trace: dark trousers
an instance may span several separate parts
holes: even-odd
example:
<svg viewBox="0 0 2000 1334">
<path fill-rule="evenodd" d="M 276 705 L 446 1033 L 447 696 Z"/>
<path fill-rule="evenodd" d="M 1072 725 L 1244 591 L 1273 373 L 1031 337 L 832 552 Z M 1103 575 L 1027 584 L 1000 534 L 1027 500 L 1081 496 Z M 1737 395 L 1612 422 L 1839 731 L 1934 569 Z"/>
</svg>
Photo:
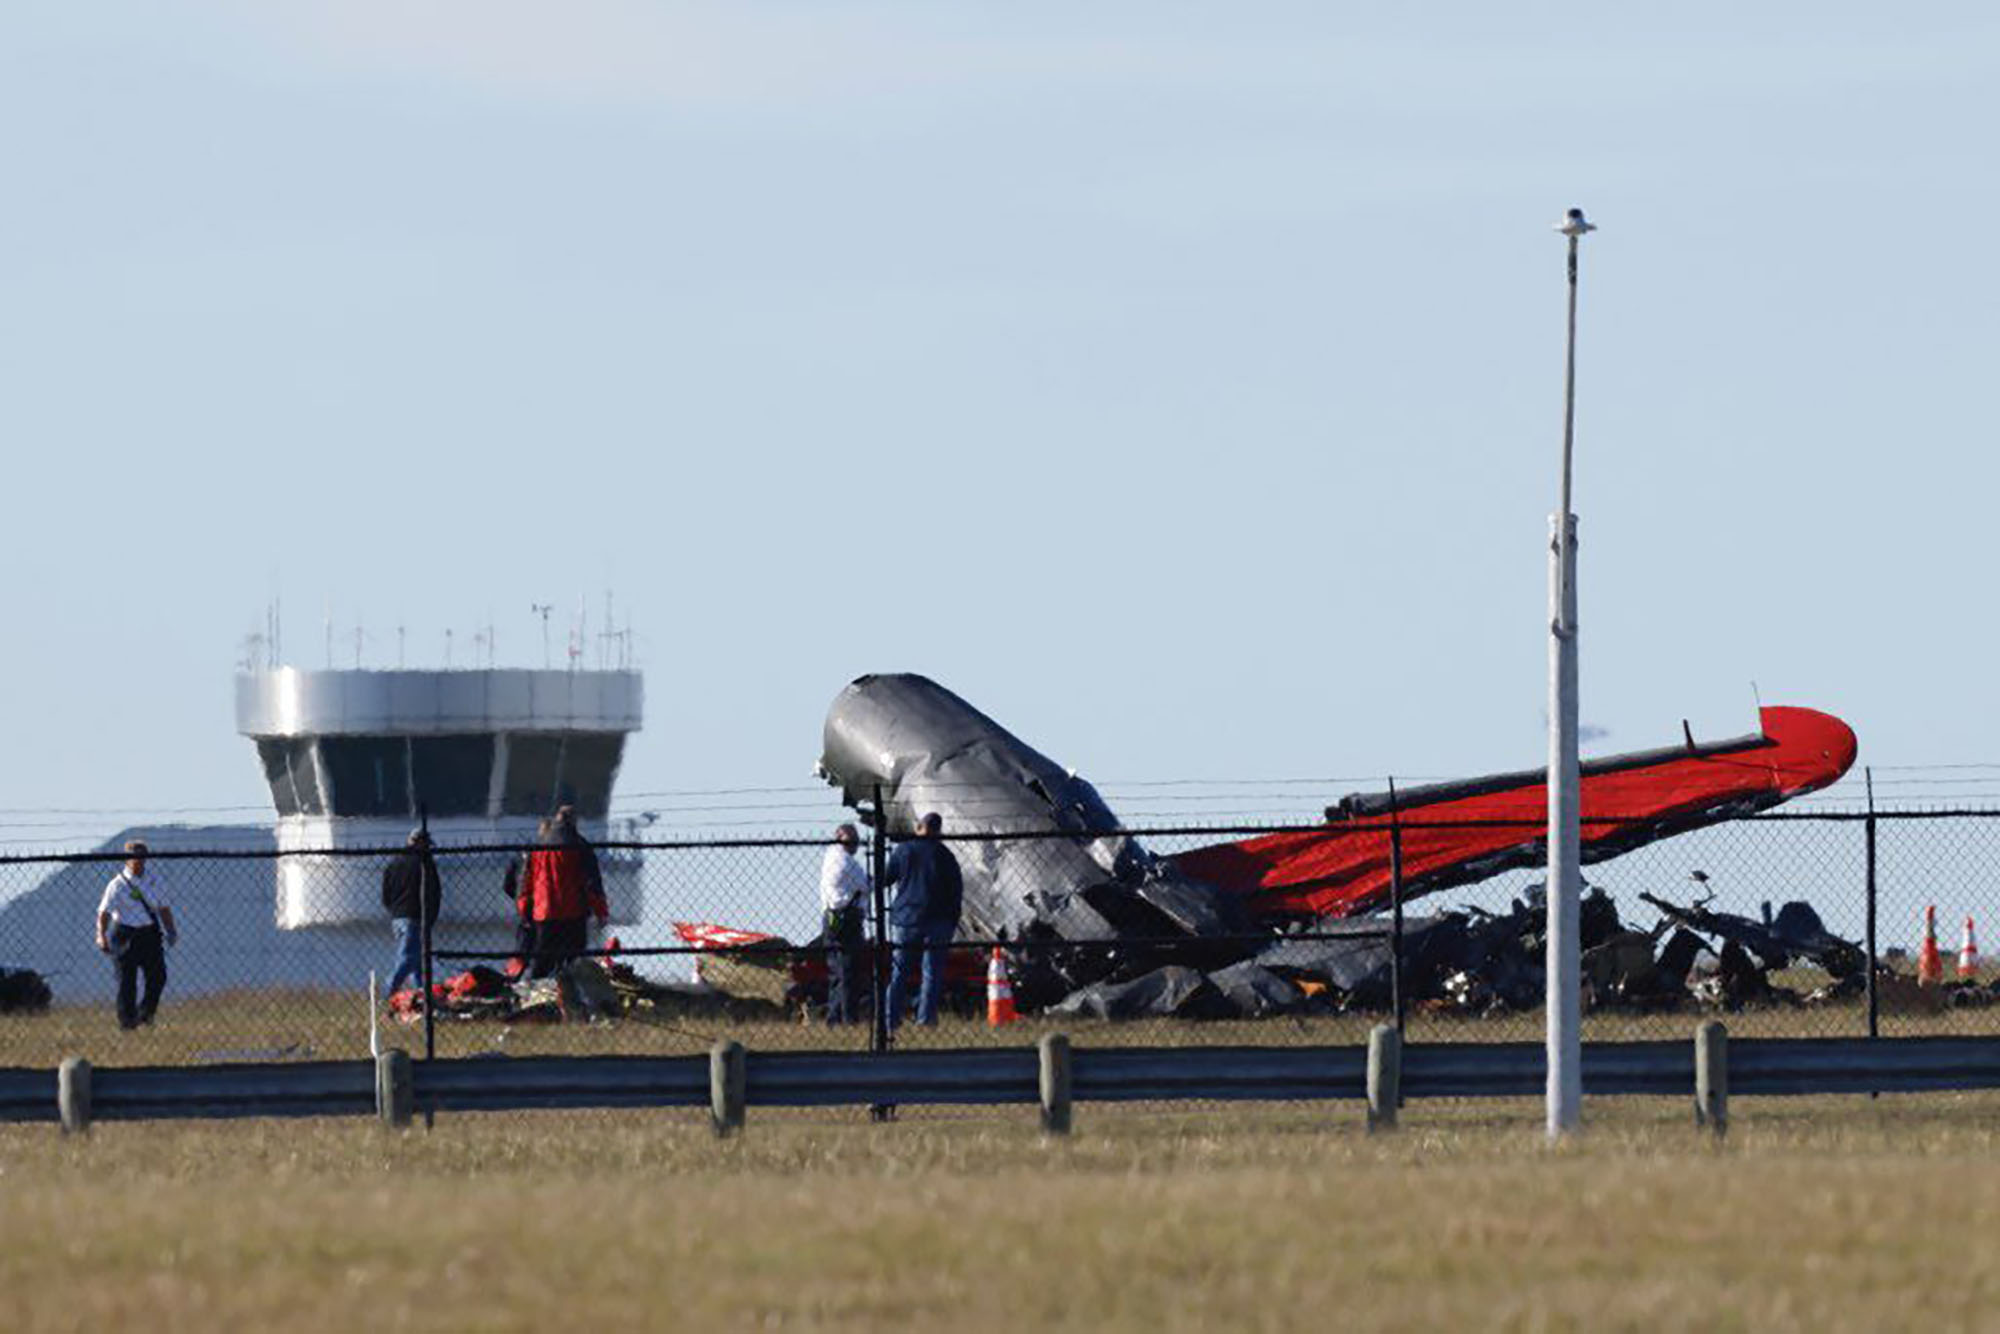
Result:
<svg viewBox="0 0 2000 1334">
<path fill-rule="evenodd" d="M 577 957 L 587 946 L 587 918 L 535 922 L 534 952 L 530 975 L 536 979 L 551 976 Z"/>
<path fill-rule="evenodd" d="M 857 1022 L 861 1016 L 858 991 L 866 983 L 867 972 L 863 958 L 863 912 L 857 903 L 844 908 L 825 912 L 823 939 L 826 947 L 829 981 L 826 1020 L 829 1025 Z"/>
<path fill-rule="evenodd" d="M 536 924 L 529 918 L 524 916 L 517 919 L 515 930 L 514 952 L 524 974 L 532 965 L 536 947 Z"/>
<path fill-rule="evenodd" d="M 156 926 L 128 927 L 120 925 L 113 928 L 109 943 L 117 980 L 116 1007 L 120 1027 L 129 1030 L 153 1020 L 167 976 L 161 928 Z M 142 974 L 145 982 L 143 998 L 139 995 L 139 980 Z"/>
</svg>

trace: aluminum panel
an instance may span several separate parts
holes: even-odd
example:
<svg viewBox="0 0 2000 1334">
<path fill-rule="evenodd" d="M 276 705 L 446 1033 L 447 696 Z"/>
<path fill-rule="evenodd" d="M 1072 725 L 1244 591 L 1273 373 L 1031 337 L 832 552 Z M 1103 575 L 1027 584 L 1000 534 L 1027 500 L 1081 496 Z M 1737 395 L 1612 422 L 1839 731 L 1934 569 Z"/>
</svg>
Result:
<svg viewBox="0 0 2000 1334">
<path fill-rule="evenodd" d="M 493 727 L 496 731 L 520 728 L 535 716 L 534 681 L 542 673 L 509 671 L 488 673 L 490 679 L 487 698 L 487 710 Z"/>
<path fill-rule="evenodd" d="M 493 726 L 489 715 L 486 679 L 491 673 L 481 672 L 454 672 L 433 674 L 433 690 L 435 699 L 433 728 L 457 731 L 491 731 Z"/>
<path fill-rule="evenodd" d="M 250 736 L 369 734 L 420 734 L 522 730 L 632 731 L 642 726 L 642 682 L 638 673 L 507 670 L 479 671 L 308 671 L 288 667 L 236 678 L 237 731 Z"/>
</svg>

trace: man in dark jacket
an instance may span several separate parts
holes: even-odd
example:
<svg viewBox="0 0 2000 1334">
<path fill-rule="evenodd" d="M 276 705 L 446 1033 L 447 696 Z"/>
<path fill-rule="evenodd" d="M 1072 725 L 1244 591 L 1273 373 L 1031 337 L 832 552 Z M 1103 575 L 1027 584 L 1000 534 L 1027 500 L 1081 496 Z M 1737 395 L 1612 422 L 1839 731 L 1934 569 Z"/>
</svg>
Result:
<svg viewBox="0 0 2000 1334">
<path fill-rule="evenodd" d="M 436 924 L 441 902 L 441 883 L 427 832 L 420 829 L 409 834 L 407 849 L 390 860 L 382 874 L 381 902 L 390 917 L 397 944 L 397 962 L 387 987 L 392 996 L 408 982 L 421 981 L 423 926 Z"/>
<path fill-rule="evenodd" d="M 900 1022 L 911 973 L 916 970 L 921 957 L 921 985 L 915 1010 L 918 1025 L 935 1026 L 948 946 L 955 935 L 962 906 L 963 884 L 959 863 L 941 838 L 942 818 L 935 812 L 925 814 L 918 823 L 918 838 L 899 844 L 888 858 L 884 885 L 897 891 L 887 911 L 895 947 L 886 1000 L 888 1026 L 893 1029 Z"/>
<path fill-rule="evenodd" d="M 609 919 L 608 907 L 596 853 L 576 827 L 574 810 L 566 805 L 555 812 L 547 841 L 530 854 L 516 907 L 534 924 L 534 952 L 530 975 L 538 979 L 555 974 L 588 947 L 588 919 L 593 915 L 601 926 Z"/>
</svg>

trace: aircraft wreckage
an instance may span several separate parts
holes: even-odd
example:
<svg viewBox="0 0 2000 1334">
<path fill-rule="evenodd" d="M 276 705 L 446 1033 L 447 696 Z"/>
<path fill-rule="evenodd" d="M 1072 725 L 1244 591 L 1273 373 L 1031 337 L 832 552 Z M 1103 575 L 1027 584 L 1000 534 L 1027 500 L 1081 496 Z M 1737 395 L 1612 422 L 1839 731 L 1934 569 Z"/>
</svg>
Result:
<svg viewBox="0 0 2000 1334">
<path fill-rule="evenodd" d="M 1546 771 L 1527 770 L 1388 792 L 1349 795 L 1326 809 L 1324 824 L 1207 845 L 1173 855 L 1154 854 L 1124 828 L 1096 789 L 936 682 L 908 673 L 860 677 L 837 696 L 826 718 L 819 771 L 866 824 L 882 823 L 891 839 L 909 837 L 923 812 L 939 812 L 965 876 L 961 938 L 1012 942 L 1016 993 L 1025 1008 L 1121 1017 L 1142 1014 L 1257 1015 L 1319 1001 L 1366 1003 L 1386 984 L 1389 946 L 1373 914 L 1392 896 L 1392 824 L 1399 826 L 1404 901 L 1545 862 Z M 1698 744 L 1683 725 L 1683 744 L 1589 761 L 1582 766 L 1583 861 L 1612 858 L 1650 842 L 1765 809 L 1834 783 L 1854 762 L 1857 738 L 1842 720 L 1804 707 L 1762 707 L 1758 734 Z M 1507 914 L 1453 913 L 1406 923 L 1405 984 L 1415 996 L 1457 997 L 1464 1007 L 1540 1004 L 1539 909 L 1532 901 Z M 1720 934 L 1704 956 L 1700 913 L 1670 915 L 1651 934 L 1628 931 L 1604 899 L 1591 945 L 1623 949 L 1598 965 L 1600 994 L 1694 992 L 1698 956 L 1736 963 L 1745 950 Z M 1750 958 L 1832 958 L 1837 980 L 1856 956 L 1810 918 L 1809 929 L 1773 935 Z M 808 993 L 824 968 L 813 951 L 791 967 L 795 995 Z M 981 961 L 957 950 L 950 975 L 971 982 Z M 1785 905 L 1792 927 L 1810 907 Z"/>
</svg>

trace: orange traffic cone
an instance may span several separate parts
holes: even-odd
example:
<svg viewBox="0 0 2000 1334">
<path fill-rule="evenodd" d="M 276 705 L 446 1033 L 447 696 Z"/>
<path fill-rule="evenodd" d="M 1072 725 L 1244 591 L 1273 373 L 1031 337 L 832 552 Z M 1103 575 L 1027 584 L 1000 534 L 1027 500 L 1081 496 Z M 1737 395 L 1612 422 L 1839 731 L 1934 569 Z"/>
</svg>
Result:
<svg viewBox="0 0 2000 1334">
<path fill-rule="evenodd" d="M 1978 951 L 1975 938 L 1973 918 L 1969 915 L 1965 919 L 1956 972 L 1959 978 L 1969 980 L 1977 975 L 1979 964 Z"/>
<path fill-rule="evenodd" d="M 1001 947 L 995 945 L 990 959 L 987 980 L 988 1024 L 997 1027 L 1012 1023 L 1018 1018 L 1005 956 Z"/>
<path fill-rule="evenodd" d="M 1924 933 L 1919 952 L 1917 968 L 1917 981 L 1920 986 L 1932 986 L 1941 984 L 1944 976 L 1943 966 L 1936 938 L 1935 921 L 1935 906 L 1926 907 Z"/>
</svg>

